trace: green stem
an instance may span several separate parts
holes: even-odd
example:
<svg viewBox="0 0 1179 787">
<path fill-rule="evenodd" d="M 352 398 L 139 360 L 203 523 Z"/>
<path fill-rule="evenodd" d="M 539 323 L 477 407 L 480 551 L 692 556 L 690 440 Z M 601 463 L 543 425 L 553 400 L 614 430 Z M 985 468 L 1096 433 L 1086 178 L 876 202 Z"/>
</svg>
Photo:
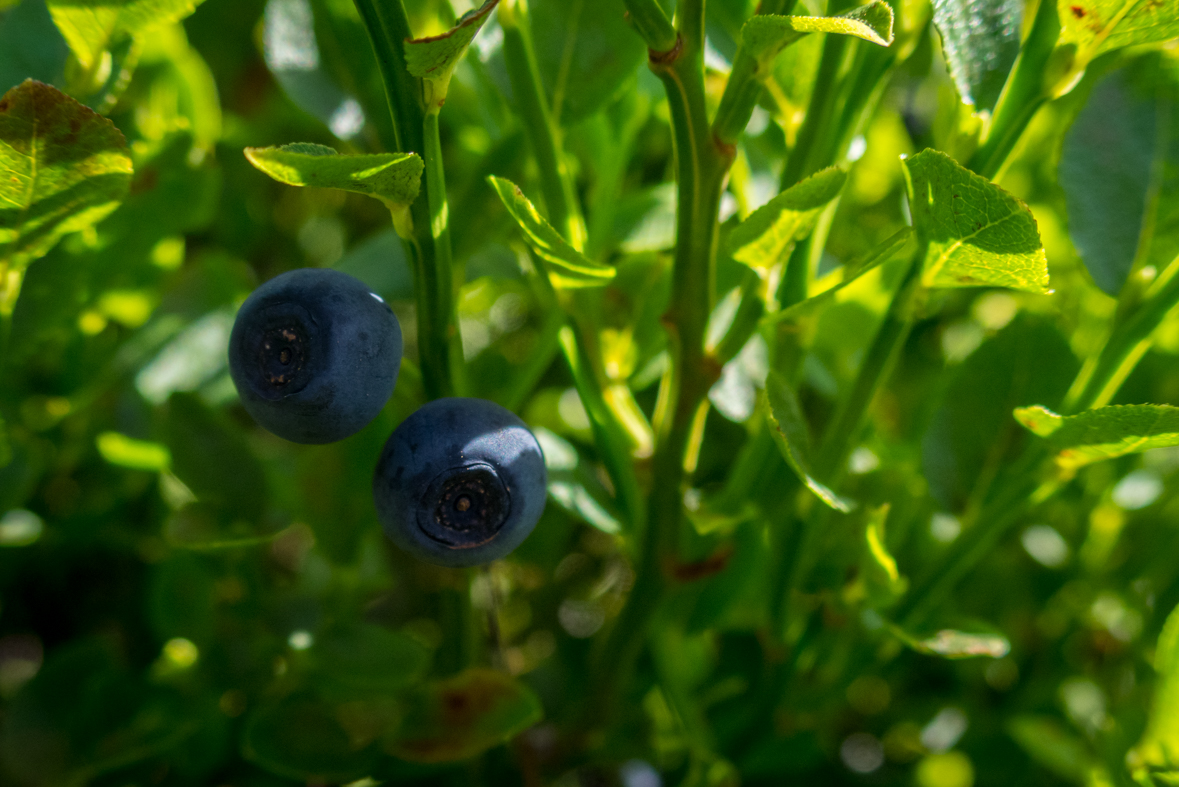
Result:
<svg viewBox="0 0 1179 787">
<path fill-rule="evenodd" d="M 663 9 L 656 0 L 624 0 L 627 12 L 628 19 L 653 52 L 667 52 L 677 44 L 677 33 Z"/>
<path fill-rule="evenodd" d="M 353 0 L 372 42 L 384 85 L 399 149 L 404 152 L 421 152 L 425 164 L 426 175 L 418 197 L 411 206 L 412 238 L 404 239 L 413 267 L 417 311 L 419 356 L 426 395 L 431 399 L 453 395 L 455 391 L 454 370 L 462 370 L 462 353 L 454 307 L 453 276 L 447 222 L 441 225 L 444 248 L 436 244 L 435 216 L 443 215 L 446 208 L 445 185 L 436 114 L 429 120 L 423 101 L 423 82 L 409 73 L 405 65 L 405 41 L 414 38 L 402 0 Z"/>
<path fill-rule="evenodd" d="M 1107 404 L 1151 345 L 1153 332 L 1165 317 L 1179 302 L 1179 277 L 1173 264 L 1164 275 L 1169 277 L 1158 282 L 1146 299 L 1125 321 L 1115 327 L 1091 370 L 1087 369 L 1079 380 L 1083 385 L 1074 386 L 1074 393 L 1068 398 L 1064 409 L 1068 412 L 1075 412 Z"/>
<path fill-rule="evenodd" d="M 748 124 L 761 93 L 763 76 L 758 69 L 758 60 L 747 54 L 742 44 L 738 50 L 712 126 L 713 132 L 720 141 L 734 145 Z M 756 14 L 789 14 L 796 0 L 767 0 L 759 5 Z"/>
<path fill-rule="evenodd" d="M 1061 29 L 1055 1 L 1042 0 L 1028 37 L 1023 46 L 995 110 L 986 139 L 970 160 L 968 167 L 988 178 L 994 178 L 1006 162 L 1032 118 L 1049 97 L 1045 85 L 1045 75 Z"/>
<path fill-rule="evenodd" d="M 529 141 L 537 161 L 541 179 L 541 187 L 551 223 L 576 249 L 583 249 L 586 238 L 585 224 L 579 209 L 570 174 L 562 155 L 556 126 L 543 90 L 530 35 L 526 7 L 517 0 L 512 0 L 499 6 L 499 21 L 504 33 L 504 55 L 509 77 Z"/>
<path fill-rule="evenodd" d="M 705 355 L 706 324 L 712 308 L 714 267 L 720 198 L 726 172 L 734 157 L 733 147 L 717 143 L 709 128 L 703 81 L 704 0 L 681 0 L 677 16 L 679 39 L 667 53 L 651 52 L 650 67 L 664 84 L 669 103 L 676 156 L 677 196 L 677 235 L 670 306 L 664 317 L 671 358 L 671 369 L 667 378 L 665 415 L 657 421 L 647 522 L 636 572 L 636 582 L 618 619 L 613 625 L 595 662 L 589 724 L 596 725 L 609 716 L 644 644 L 648 624 L 668 589 L 662 565 L 675 559 L 676 539 L 683 515 L 684 460 L 697 411 L 719 371 Z"/>
<path fill-rule="evenodd" d="M 440 111 L 439 107 L 431 110 L 424 116 L 424 160 L 430 222 L 429 226 L 434 254 L 433 288 L 422 287 L 427 297 L 433 296 L 429 307 L 431 354 L 422 359 L 423 369 L 433 365 L 440 396 L 454 396 L 462 390 L 465 367 L 458 325 L 455 272 L 451 251 L 448 204 L 438 122 Z"/>
</svg>

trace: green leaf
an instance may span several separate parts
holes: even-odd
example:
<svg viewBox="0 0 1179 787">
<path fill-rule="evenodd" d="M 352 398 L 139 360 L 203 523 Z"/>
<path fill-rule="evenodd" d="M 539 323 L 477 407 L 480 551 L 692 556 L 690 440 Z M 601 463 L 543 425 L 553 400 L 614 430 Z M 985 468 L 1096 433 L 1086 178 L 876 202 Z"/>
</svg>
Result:
<svg viewBox="0 0 1179 787">
<path fill-rule="evenodd" d="M 254 523 L 258 521 L 266 504 L 266 480 L 261 466 L 242 437 L 240 429 L 232 427 L 217 413 L 207 408 L 196 395 L 176 393 L 170 397 L 164 428 L 165 442 L 172 456 L 174 473 L 200 501 L 221 511 L 226 516 Z"/>
<path fill-rule="evenodd" d="M 590 2 L 570 3 L 565 0 L 529 0 L 528 7 L 534 48 L 539 72 L 548 96 L 554 119 L 567 126 L 596 112 L 634 84 L 630 78 L 647 60 L 647 51 L 641 39 L 627 22 L 623 0 L 594 0 Z"/>
<path fill-rule="evenodd" d="M 0 98 L 0 170 L 6 174 L 0 181 L 0 282 L 8 270 L 19 273 L 32 261 L 45 254 L 63 235 L 90 227 L 115 210 L 128 192 L 133 169 L 123 136 L 112 123 L 51 86 L 28 79 Z M 0 289 L 0 309 L 4 300 Z"/>
<path fill-rule="evenodd" d="M 440 35 L 410 40 L 405 43 L 405 57 L 407 69 L 412 75 L 425 81 L 425 99 L 427 106 L 436 109 L 440 108 L 446 97 L 450 80 L 456 67 L 466 52 L 471 42 L 500 0 L 487 0 L 483 5 L 464 14 L 451 29 Z"/>
<path fill-rule="evenodd" d="M 1013 408 L 1039 402 L 1056 406 L 1064 397 L 1079 368 L 1067 340 L 1050 321 L 1024 313 L 1018 315 L 998 333 L 984 342 L 951 374 L 921 442 L 921 463 L 932 494 L 947 510 L 958 511 L 978 492 L 977 485 L 995 478 L 996 473 L 1014 461 L 1022 447 L 1018 428 L 1009 417 Z"/>
<path fill-rule="evenodd" d="M 1023 0 L 933 0 L 933 18 L 941 38 L 943 51 L 952 77 L 963 100 L 981 110 L 994 108 L 1020 49 Z"/>
<path fill-rule="evenodd" d="M 417 198 L 424 165 L 418 154 L 389 153 L 344 155 L 329 147 L 310 143 L 293 143 L 279 147 L 245 148 L 245 154 L 250 163 L 277 181 L 290 185 L 334 188 L 376 197 L 396 213 L 403 210 Z"/>
<path fill-rule="evenodd" d="M 44 3 L 39 0 L 24 0 L 0 11 L 0 89 L 15 85 L 28 78 L 51 84 L 61 84 L 69 49 L 54 23 Z"/>
<path fill-rule="evenodd" d="M 616 276 L 614 268 L 594 261 L 572 247 L 540 214 L 518 186 L 503 178 L 489 176 L 488 180 L 524 234 L 526 240 L 535 253 L 548 264 L 548 274 L 555 287 L 569 288 L 603 286 Z"/>
<path fill-rule="evenodd" d="M 1060 44 L 1074 44 L 1077 49 L 1077 59 L 1082 66 L 1100 54 L 1124 47 L 1163 42 L 1179 36 L 1179 3 L 1150 0 L 1056 0 L 1061 27 Z"/>
<path fill-rule="evenodd" d="M 340 139 L 352 139 L 364 129 L 366 115 L 357 100 L 342 88 L 339 82 L 327 68 L 332 64 L 322 53 L 317 36 L 315 15 L 309 0 L 268 0 L 263 17 L 263 54 L 267 66 L 287 95 L 296 105 L 321 121 Z M 364 41 L 361 56 L 372 53 L 369 41 Z M 375 61 L 369 64 L 372 72 L 377 70 Z"/>
<path fill-rule="evenodd" d="M 795 242 L 809 235 L 824 207 L 839 194 L 847 178 L 847 172 L 832 166 L 809 177 L 776 196 L 751 214 L 733 230 L 729 237 L 728 248 L 735 259 L 764 274 L 782 259 Z"/>
<path fill-rule="evenodd" d="M 1094 462 L 1157 448 L 1179 445 L 1179 406 L 1148 405 L 1118 405 L 1096 408 L 1073 416 L 1061 416 L 1040 405 L 1018 408 L 1014 412 L 1015 418 L 1028 429 L 1047 440 L 1057 453 L 1056 462 L 1063 467 L 1074 468 Z"/>
<path fill-rule="evenodd" d="M 245 727 L 242 752 L 246 759 L 270 772 L 299 780 L 340 784 L 362 777 L 372 772 L 378 757 L 377 750 L 365 739 L 356 740 L 342 721 L 338 709 L 318 699 L 303 696 L 291 698 L 263 707 L 250 718 Z"/>
<path fill-rule="evenodd" d="M 1040 293 L 1048 292 L 1048 274 L 1046 257 L 1033 215 L 1024 203 L 986 179 L 968 170 L 940 151 L 927 149 L 902 161 L 908 183 L 910 205 L 914 226 L 920 239 L 929 245 L 922 276 L 923 283 L 928 287 L 1000 286 Z"/>
<path fill-rule="evenodd" d="M 814 313 L 816 307 L 827 303 L 842 289 L 877 267 L 894 258 L 913 241 L 915 235 L 911 227 L 904 227 L 880 244 L 866 255 L 847 264 L 844 268 L 843 276 L 840 282 L 832 287 L 765 318 L 767 324 L 791 320 Z"/>
<path fill-rule="evenodd" d="M 833 509 L 846 513 L 851 510 L 852 504 L 839 496 L 812 476 L 809 464 L 810 440 L 806 421 L 793 391 L 783 376 L 775 371 L 770 371 L 767 377 L 765 390 L 770 410 L 767 416 L 775 442 L 783 456 L 802 482 L 821 500 Z"/>
<path fill-rule="evenodd" d="M 153 28 L 177 22 L 191 14 L 202 0 L 46 0 L 54 21 L 83 69 L 94 69 L 102 55 L 125 37 L 140 36 Z"/>
<path fill-rule="evenodd" d="M 869 604 L 875 608 L 887 607 L 903 595 L 909 584 L 907 578 L 900 575 L 895 559 L 888 550 L 885 540 L 884 528 L 890 509 L 888 504 L 869 510 L 864 537 L 864 550 L 861 560 L 861 569 Z"/>
<path fill-rule="evenodd" d="M 428 684 L 414 698 L 397 739 L 386 749 L 393 755 L 412 762 L 439 763 L 468 759 L 508 740 L 542 719 L 542 709 L 538 699 L 531 690 L 509 675 L 490 669 L 470 668 L 450 678 Z"/>
<path fill-rule="evenodd" d="M 1085 744 L 1079 737 L 1068 731 L 1062 723 L 1051 717 L 1034 715 L 1021 715 L 1015 717 L 1006 725 L 1008 733 L 1032 759 L 1061 778 L 1078 783 L 1084 783 L 1093 764 L 1093 758 Z"/>
<path fill-rule="evenodd" d="M 570 443 L 548 429 L 539 426 L 533 430 L 543 452 L 548 476 L 548 495 L 568 512 L 603 532 L 613 535 L 621 532 L 622 528 L 612 500 L 596 475 L 592 466 L 582 460 L 576 448 Z"/>
<path fill-rule="evenodd" d="M 366 692 L 390 692 L 404 687 L 419 679 L 428 665 L 429 654 L 423 645 L 408 635 L 379 626 L 368 624 L 356 624 L 327 634 L 315 644 L 313 651 L 323 671 L 334 685 L 346 690 Z"/>
<path fill-rule="evenodd" d="M 1058 179 L 1065 194 L 1070 236 L 1093 280 L 1106 293 L 1116 297 L 1136 263 L 1153 264 L 1161 271 L 1179 250 L 1175 227 L 1179 213 L 1179 197 L 1173 189 L 1179 162 L 1179 124 L 1173 120 L 1163 125 L 1159 119 L 1168 119 L 1176 90 L 1172 86 L 1166 96 L 1167 80 L 1160 62 L 1162 58 L 1148 57 L 1104 77 L 1094 89 L 1063 140 Z"/>
<path fill-rule="evenodd" d="M 990 633 L 970 633 L 952 629 L 942 629 L 927 637 L 913 636 L 894 625 L 889 628 L 906 646 L 919 653 L 946 658 L 951 660 L 980 657 L 999 658 L 1005 657 L 1010 650 L 1010 642 L 1002 635 Z"/>
<path fill-rule="evenodd" d="M 745 51 L 758 61 L 758 74 L 763 78 L 768 76 L 774 59 L 781 51 L 809 33 L 832 33 L 853 36 L 883 46 L 888 46 L 893 40 L 893 13 L 891 7 L 881 0 L 874 1 L 835 17 L 787 16 L 761 14 L 753 16 L 742 28 L 741 35 Z"/>
<path fill-rule="evenodd" d="M 1168 616 L 1159 637 L 1155 651 L 1154 666 L 1158 674 L 1153 701 L 1146 729 L 1141 740 L 1127 756 L 1127 763 L 1135 770 L 1146 768 L 1165 768 L 1174 769 L 1179 760 L 1179 715 L 1174 711 L 1179 705 L 1179 607 L 1175 607 Z"/>
<path fill-rule="evenodd" d="M 106 461 L 112 464 L 132 469 L 152 471 L 164 471 L 170 467 L 171 457 L 167 448 L 159 443 L 133 439 L 117 432 L 107 432 L 97 435 L 96 444 L 99 452 Z"/>
</svg>

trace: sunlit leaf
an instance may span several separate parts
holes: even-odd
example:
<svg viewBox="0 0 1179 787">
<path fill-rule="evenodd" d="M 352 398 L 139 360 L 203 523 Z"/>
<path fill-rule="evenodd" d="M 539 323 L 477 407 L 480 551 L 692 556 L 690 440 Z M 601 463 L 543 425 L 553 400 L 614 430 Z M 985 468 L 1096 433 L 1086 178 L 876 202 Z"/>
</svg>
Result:
<svg viewBox="0 0 1179 787">
<path fill-rule="evenodd" d="M 99 452 L 108 463 L 128 468 L 151 471 L 167 470 L 171 463 L 171 458 L 167 448 L 158 443 L 133 439 L 117 432 L 103 432 L 95 439 Z"/>
<path fill-rule="evenodd" d="M 908 587 L 908 580 L 900 573 L 895 559 L 886 546 L 884 529 L 890 508 L 887 504 L 868 511 L 868 519 L 865 528 L 863 556 L 861 560 L 861 569 L 869 604 L 877 608 L 886 607 L 900 597 Z"/>
<path fill-rule="evenodd" d="M 332 188 L 368 195 L 381 200 L 392 210 L 399 210 L 411 204 L 417 198 L 424 164 L 417 154 L 390 153 L 345 155 L 325 146 L 309 143 L 293 143 L 279 147 L 245 148 L 245 154 L 250 163 L 277 181 L 290 185 Z"/>
<path fill-rule="evenodd" d="M 835 166 L 821 171 L 798 183 L 775 197 L 752 213 L 731 232 L 728 243 L 730 252 L 735 259 L 757 270 L 765 272 L 782 260 L 792 244 L 809 234 L 824 207 L 839 194 L 847 178 L 847 173 Z"/>
<path fill-rule="evenodd" d="M 1056 460 L 1062 467 L 1075 468 L 1094 462 L 1157 448 L 1179 445 L 1179 406 L 1148 405 L 1116 405 L 1092 409 L 1073 416 L 1061 416 L 1040 405 L 1018 408 L 1014 412 L 1015 418 L 1032 432 L 1047 439 L 1056 453 Z"/>
<path fill-rule="evenodd" d="M 33 260 L 46 253 L 63 235 L 90 227 L 115 210 L 126 195 L 131 181 L 132 166 L 123 136 L 113 124 L 51 86 L 29 79 L 0 98 L 0 170 L 6 174 L 0 181 L 0 283 L 8 270 L 20 272 Z"/>
<path fill-rule="evenodd" d="M 914 226 L 921 240 L 929 244 L 921 281 L 928 287 L 1000 286 L 1040 293 L 1048 292 L 1048 273 L 1046 257 L 1032 212 L 1022 202 L 986 179 L 968 170 L 940 151 L 928 149 L 902 160 L 910 191 L 910 205 Z"/>
<path fill-rule="evenodd" d="M 615 275 L 615 268 L 593 261 L 572 247 L 540 214 L 519 187 L 506 179 L 490 176 L 488 180 L 520 228 L 529 244 L 539 257 L 547 263 L 548 273 L 555 286 L 568 288 L 602 286 L 608 283 Z"/>
<path fill-rule="evenodd" d="M 487 0 L 483 5 L 464 14 L 451 29 L 440 35 L 410 40 L 405 43 L 405 58 L 407 68 L 412 75 L 425 80 L 427 86 L 425 91 L 427 105 L 440 107 L 446 97 L 450 80 L 455 69 L 491 12 L 498 4 L 499 0 Z"/>
<path fill-rule="evenodd" d="M 246 759 L 275 774 L 305 781 L 336 783 L 348 782 L 371 773 L 379 753 L 368 741 L 355 742 L 339 717 L 338 709 L 328 703 L 308 697 L 294 697 L 261 708 L 251 716 L 245 728 L 242 750 Z"/>
<path fill-rule="evenodd" d="M 776 322 L 795 319 L 803 315 L 813 313 L 818 307 L 831 301 L 838 292 L 872 270 L 894 258 L 907 248 L 912 248 L 912 242 L 915 236 L 911 227 L 904 227 L 876 247 L 866 255 L 847 264 L 840 282 L 832 287 L 767 317 L 766 322 Z"/>
<path fill-rule="evenodd" d="M 942 629 L 930 636 L 914 636 L 893 625 L 890 629 L 904 644 L 919 653 L 951 659 L 959 659 L 979 657 L 1002 658 L 1010 651 L 1010 642 L 1002 635 L 990 633 L 970 633 L 952 629 Z"/>
<path fill-rule="evenodd" d="M 1154 666 L 1158 676 L 1148 724 L 1142 738 L 1135 748 L 1127 755 L 1127 762 L 1134 770 L 1149 768 L 1174 769 L 1179 760 L 1179 714 L 1175 713 L 1179 705 L 1179 606 L 1169 614 L 1160 634 L 1155 651 Z"/>
<path fill-rule="evenodd" d="M 617 534 L 622 530 L 618 515 L 614 510 L 613 502 L 594 472 L 581 458 L 576 448 L 570 443 L 548 429 L 539 426 L 533 430 L 543 452 L 548 476 L 548 491 L 551 498 L 563 508 L 592 526 L 606 533 Z"/>
<path fill-rule="evenodd" d="M 1023 0 L 933 0 L 933 20 L 941 36 L 943 50 L 952 76 L 963 100 L 979 109 L 993 109 L 1020 49 L 1020 31 Z"/>
<path fill-rule="evenodd" d="M 402 726 L 401 733 L 387 750 L 396 756 L 413 762 L 430 763 L 450 762 L 470 758 L 506 741 L 539 721 L 542 715 L 541 703 L 531 690 L 509 675 L 495 670 L 470 668 L 452 677 L 426 685 L 411 701 L 411 708 Z"/>
<path fill-rule="evenodd" d="M 779 52 L 809 33 L 829 33 L 853 36 L 883 46 L 888 46 L 893 40 L 893 13 L 891 7 L 881 0 L 874 1 L 837 16 L 829 17 L 797 16 L 784 16 L 769 14 L 754 15 L 743 27 L 741 33 L 743 46 L 748 53 L 759 62 L 758 75 L 768 75 L 773 61 Z"/>
<path fill-rule="evenodd" d="M 793 391 L 785 379 L 772 369 L 767 377 L 765 390 L 770 408 L 769 421 L 773 438 L 783 456 L 802 482 L 821 500 L 832 508 L 842 512 L 851 511 L 852 504 L 838 495 L 814 477 L 810 468 L 810 440 L 806 421 Z"/>
<path fill-rule="evenodd" d="M 126 36 L 139 36 L 156 27 L 177 22 L 191 14 L 202 0 L 47 0 L 51 15 L 83 69 L 93 69 L 101 55 Z"/>
<path fill-rule="evenodd" d="M 1061 27 L 1060 43 L 1076 45 L 1078 60 L 1084 63 L 1105 52 L 1125 47 L 1166 41 L 1179 35 L 1179 4 L 1162 0 L 1056 0 Z"/>
</svg>

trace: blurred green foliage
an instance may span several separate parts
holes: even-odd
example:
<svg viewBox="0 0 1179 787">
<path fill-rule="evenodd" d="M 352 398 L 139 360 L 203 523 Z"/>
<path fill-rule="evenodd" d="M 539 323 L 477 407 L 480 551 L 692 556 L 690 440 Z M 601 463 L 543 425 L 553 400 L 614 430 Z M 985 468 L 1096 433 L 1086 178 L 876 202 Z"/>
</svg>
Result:
<svg viewBox="0 0 1179 787">
<path fill-rule="evenodd" d="M 101 786 L 342 784 L 709 785 L 1166 785 L 1179 771 L 1179 415 L 1179 275 L 1179 10 L 1174 2 L 897 0 L 856 8 L 839 0 L 710 0 L 694 36 L 701 0 L 502 0 L 462 56 L 462 37 L 415 44 L 415 70 L 438 55 L 454 73 L 431 85 L 440 149 L 397 150 L 407 130 L 383 78 L 396 69 L 349 0 L 0 1 L 0 211 L 0 784 Z M 431 353 L 423 290 L 423 243 L 453 249 L 454 309 L 440 313 L 462 339 L 455 387 L 516 409 L 537 433 L 550 472 L 549 505 L 535 532 L 510 558 L 471 572 L 424 566 L 386 543 L 371 503 L 371 473 L 384 439 L 447 377 Z M 369 427 L 336 445 L 294 446 L 261 431 L 242 411 L 225 364 L 235 309 L 259 282 L 301 266 L 333 266 L 361 279 L 395 308 L 407 354 L 393 399 Z M 333 188 L 289 188 L 253 168 L 242 152 L 298 142 L 344 154 L 277 161 L 300 186 L 331 171 Z M 441 36 L 477 5 L 472 0 L 403 0 L 414 37 Z M 647 48 L 649 37 L 681 35 L 686 61 Z M 434 228 L 443 160 L 448 241 Z M 756 11 L 830 19 L 746 22 Z"/>
</svg>

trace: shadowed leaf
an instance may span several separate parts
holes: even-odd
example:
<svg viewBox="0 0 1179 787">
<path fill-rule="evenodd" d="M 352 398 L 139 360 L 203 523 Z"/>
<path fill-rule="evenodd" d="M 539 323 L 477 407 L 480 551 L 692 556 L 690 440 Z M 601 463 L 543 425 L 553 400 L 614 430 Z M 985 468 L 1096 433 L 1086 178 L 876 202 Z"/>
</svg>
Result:
<svg viewBox="0 0 1179 787">
<path fill-rule="evenodd" d="M 615 268 L 593 261 L 572 247 L 540 214 L 518 186 L 503 178 L 489 176 L 488 180 L 524 234 L 526 240 L 539 257 L 548 263 L 548 273 L 555 287 L 584 287 L 603 286 L 615 276 Z"/>
<path fill-rule="evenodd" d="M 929 244 L 921 281 L 928 287 L 1000 286 L 1040 293 L 1048 292 L 1048 273 L 1046 257 L 1032 212 L 1022 202 L 986 179 L 966 169 L 944 153 L 928 149 L 903 160 L 903 167 L 909 183 L 911 212 L 914 226 L 921 240 Z"/>
<path fill-rule="evenodd" d="M 307 697 L 296 697 L 263 707 L 250 718 L 245 728 L 242 751 L 246 759 L 275 774 L 301 780 L 336 783 L 347 782 L 370 773 L 378 755 L 374 747 L 366 745 L 372 741 L 354 740 L 339 716 L 338 709 L 324 702 Z"/>
<path fill-rule="evenodd" d="M 771 434 L 783 456 L 802 482 L 821 500 L 833 509 L 847 513 L 853 506 L 812 476 L 809 462 L 810 442 L 806 421 L 793 391 L 783 377 L 775 371 L 771 371 L 767 377 L 765 389 L 771 412 L 769 418 L 772 429 Z"/>
<path fill-rule="evenodd" d="M 539 721 L 542 716 L 541 704 L 531 690 L 507 674 L 489 669 L 472 668 L 452 677 L 426 686 L 414 698 L 398 739 L 388 747 L 389 753 L 406 760 L 423 763 L 450 762 L 470 758 L 506 741 Z"/>
<path fill-rule="evenodd" d="M 419 642 L 408 635 L 371 624 L 357 624 L 328 634 L 316 643 L 314 651 L 322 668 L 334 684 L 347 689 L 367 691 L 388 691 L 401 688 L 419 679 L 427 666 L 429 654 Z"/>
<path fill-rule="evenodd" d="M 943 50 L 952 76 L 963 101 L 980 109 L 990 109 L 994 107 L 1020 49 L 1020 30 L 1023 0 L 934 0 L 933 7 L 934 22 L 941 36 Z"/>
<path fill-rule="evenodd" d="M 1148 405 L 1116 405 L 1092 409 L 1073 416 L 1060 416 L 1039 405 L 1014 410 L 1015 419 L 1039 436 L 1046 438 L 1057 453 L 1056 460 L 1062 467 L 1075 468 L 1094 462 L 1157 448 L 1179 445 L 1179 406 Z"/>
</svg>

